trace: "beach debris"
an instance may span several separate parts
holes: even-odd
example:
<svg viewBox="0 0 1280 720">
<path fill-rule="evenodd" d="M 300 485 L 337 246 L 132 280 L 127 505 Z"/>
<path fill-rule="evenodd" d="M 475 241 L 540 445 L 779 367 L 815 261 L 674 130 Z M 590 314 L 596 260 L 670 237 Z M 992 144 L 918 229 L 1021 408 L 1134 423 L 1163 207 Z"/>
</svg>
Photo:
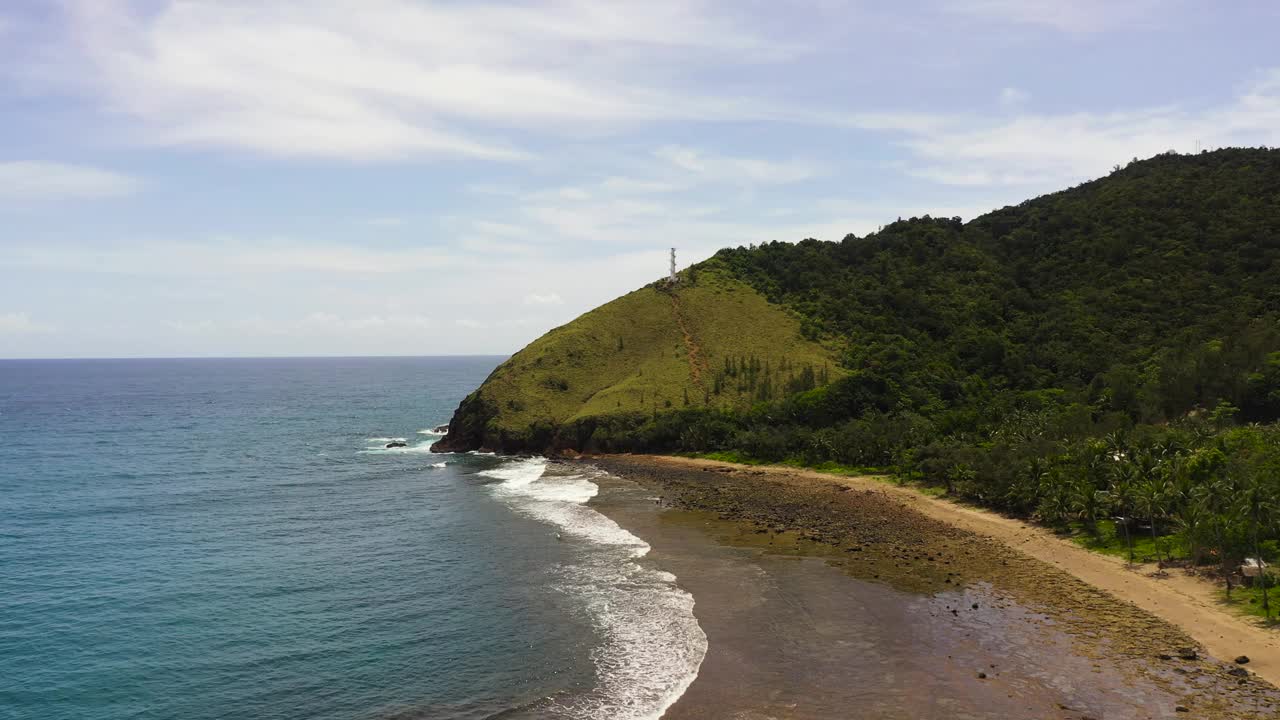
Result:
<svg viewBox="0 0 1280 720">
<path fill-rule="evenodd" d="M 1240 573 L 1246 577 L 1251 578 L 1256 578 L 1263 574 L 1268 569 L 1268 564 L 1259 558 L 1246 558 L 1240 568 Z"/>
<path fill-rule="evenodd" d="M 1188 707 L 1181 705 L 1176 705 L 1175 708 L 1175 712 L 1184 713 L 1190 712 L 1190 709 Z"/>
<path fill-rule="evenodd" d="M 986 679 L 987 677 L 986 673 L 984 672 L 979 671 L 977 674 L 977 678 L 980 679 Z"/>
<path fill-rule="evenodd" d="M 1234 662 L 1241 665 L 1246 664 L 1250 662 L 1250 658 L 1246 655 L 1242 655 L 1235 658 Z"/>
</svg>

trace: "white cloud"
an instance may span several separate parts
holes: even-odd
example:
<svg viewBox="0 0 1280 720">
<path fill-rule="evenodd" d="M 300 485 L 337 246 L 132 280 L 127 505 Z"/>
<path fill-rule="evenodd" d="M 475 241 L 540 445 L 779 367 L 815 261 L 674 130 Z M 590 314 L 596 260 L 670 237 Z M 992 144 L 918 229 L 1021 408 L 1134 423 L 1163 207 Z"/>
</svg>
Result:
<svg viewBox="0 0 1280 720">
<path fill-rule="evenodd" d="M 159 324 L 169 330 L 185 335 L 197 336 L 244 335 L 291 338 L 308 337 L 337 337 L 374 334 L 390 331 L 425 331 L 437 327 L 437 322 L 429 316 L 418 314 L 383 314 L 347 315 L 317 310 L 301 316 L 272 318 L 256 315 L 225 320 L 165 320 Z"/>
<path fill-rule="evenodd" d="M 1203 147 L 1280 145 L 1280 69 L 1266 72 L 1224 106 L 1204 108 L 1160 107 L 1109 113 L 1084 112 L 1064 115 L 1021 114 L 1011 119 L 989 119 L 957 118 L 928 132 L 911 134 L 902 141 L 915 160 L 908 174 L 948 185 L 1020 185 L 1048 190 L 1106 174 L 1114 165 L 1170 150 L 1191 152 L 1199 141 Z"/>
<path fill-rule="evenodd" d="M 427 316 L 418 314 L 392 314 L 388 315 L 376 314 L 347 317 L 332 313 L 316 312 L 308 315 L 298 324 L 298 328 L 303 331 L 343 332 L 352 331 L 357 332 L 391 330 L 424 330 L 436 326 L 435 320 Z"/>
<path fill-rule="evenodd" d="M 363 224 L 374 227 L 401 227 L 406 224 L 406 220 L 401 217 L 391 216 L 372 217 L 363 220 Z"/>
<path fill-rule="evenodd" d="M 563 198 L 573 200 L 585 200 L 590 198 L 590 194 L 585 190 L 580 188 L 569 187 L 567 188 L 563 188 L 558 192 Z"/>
<path fill-rule="evenodd" d="M 554 292 L 544 294 L 532 293 L 525 296 L 523 300 L 525 305 L 558 305 L 563 304 L 563 300 L 559 294 Z"/>
<path fill-rule="evenodd" d="M 750 184 L 789 184 L 813 178 L 818 174 L 818 169 L 811 164 L 796 160 L 778 162 L 764 159 L 718 155 L 683 146 L 669 145 L 656 150 L 655 156 L 671 165 L 708 181 Z"/>
<path fill-rule="evenodd" d="M 488 258 L 495 255 L 512 257 L 519 256 L 529 256 L 535 254 L 536 249 L 530 245 L 481 236 L 463 237 L 457 244 L 461 249 L 469 252 L 474 257 Z"/>
<path fill-rule="evenodd" d="M 642 194 L 675 192 L 683 187 L 678 183 L 655 180 L 646 180 L 620 176 L 613 176 L 607 178 L 600 183 L 600 187 L 604 190 L 611 193 L 625 193 Z"/>
<path fill-rule="evenodd" d="M 38 322 L 32 320 L 26 312 L 9 312 L 0 314 L 0 335 L 23 335 L 46 334 L 56 331 L 53 326 Z"/>
<path fill-rule="evenodd" d="M 1043 26 L 1064 32 L 1079 33 L 1102 32 L 1149 21 L 1160 16 L 1160 6 L 1173 4 L 1166 0 L 1073 0 L 1069 2 L 1062 0 L 955 0 L 947 6 L 951 11 L 984 19 L 1019 24 Z"/>
<path fill-rule="evenodd" d="M 472 225 L 477 232 L 504 237 L 522 237 L 528 234 L 527 229 L 521 226 L 505 223 L 482 220 L 477 220 Z"/>
<path fill-rule="evenodd" d="M 1028 93 L 1017 88 L 1009 87 L 1004 87 L 999 94 L 999 102 L 1002 106 L 1009 107 L 1013 107 L 1021 105 L 1027 102 L 1030 97 Z"/>
<path fill-rule="evenodd" d="M 416 3 L 405 0 L 304 0 L 284 4 L 202 0 L 164 4 L 155 9 L 119 0 L 75 0 L 70 54 L 50 73 L 99 95 L 108 108 L 142 121 L 139 137 L 159 144 L 231 147 L 273 154 L 392 160 L 415 154 L 442 153 L 505 160 L 528 157 L 502 139 L 501 128 L 561 131 L 569 127 L 626 125 L 658 119 L 721 116 L 733 103 L 671 92 L 646 81 L 654 69 L 708 57 L 768 59 L 785 54 L 785 43 L 767 42 L 741 29 L 728 12 L 719 15 L 703 5 L 670 0 L 602 5 L 576 0 L 553 0 L 532 6 L 522 4 Z M 486 123 L 489 133 L 472 123 L 466 133 L 457 129 L 465 120 Z"/>
<path fill-rule="evenodd" d="M 141 184 L 135 179 L 125 175 L 89 166 L 31 161 L 0 162 L 0 199 L 27 200 L 70 198 L 98 198 L 127 195 L 136 191 Z"/>
<path fill-rule="evenodd" d="M 156 242 L 150 241 L 107 246 L 83 244 L 31 245 L 11 247 L 0 259 L 0 267 L 33 268 L 66 271 L 134 275 L 203 276 L 229 274 L 278 274 L 283 273 L 361 275 L 403 274 L 443 268 L 463 261 L 458 255 L 430 248 L 397 250 L 367 248 L 355 245 L 308 243 L 286 240 L 249 241 L 237 238 L 199 242 L 184 241 Z"/>
</svg>

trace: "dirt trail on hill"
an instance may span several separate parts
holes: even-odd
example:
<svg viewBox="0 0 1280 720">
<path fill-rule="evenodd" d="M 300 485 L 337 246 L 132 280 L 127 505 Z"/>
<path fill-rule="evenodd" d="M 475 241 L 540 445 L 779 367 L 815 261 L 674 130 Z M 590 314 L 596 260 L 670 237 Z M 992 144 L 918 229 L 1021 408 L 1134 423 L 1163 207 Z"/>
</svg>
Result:
<svg viewBox="0 0 1280 720">
<path fill-rule="evenodd" d="M 1050 531 L 1019 520 L 938 498 L 872 478 L 841 476 L 778 466 L 750 466 L 706 460 L 675 457 L 644 457 L 641 461 L 675 468 L 736 470 L 794 483 L 837 485 L 880 495 L 927 517 L 993 541 L 1064 572 L 1117 599 L 1127 602 L 1174 626 L 1199 643 L 1213 656 L 1228 661 L 1240 655 L 1250 658 L 1246 668 L 1268 682 L 1280 687 L 1280 631 L 1268 629 L 1258 620 L 1237 614 L 1221 604 L 1214 585 L 1176 570 L 1163 577 L 1154 576 L 1154 566 L 1128 567 L 1121 558 L 1091 552 L 1055 535 Z"/>
<path fill-rule="evenodd" d="M 702 375 L 707 369 L 706 363 L 702 356 L 700 345 L 685 320 L 677 292 L 673 289 L 670 294 L 674 318 L 681 332 L 686 347 L 691 379 L 698 388 L 705 390 L 702 381 Z"/>
</svg>

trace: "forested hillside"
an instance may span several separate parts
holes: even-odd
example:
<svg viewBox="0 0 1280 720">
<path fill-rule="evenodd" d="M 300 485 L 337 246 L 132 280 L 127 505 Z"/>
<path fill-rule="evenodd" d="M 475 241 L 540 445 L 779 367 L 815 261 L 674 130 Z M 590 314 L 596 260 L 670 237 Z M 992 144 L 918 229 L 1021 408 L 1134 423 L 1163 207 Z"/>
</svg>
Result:
<svg viewBox="0 0 1280 720">
<path fill-rule="evenodd" d="M 1109 515 L 1145 516 L 1163 531 L 1178 526 L 1191 554 L 1239 555 L 1241 544 L 1276 536 L 1269 529 L 1255 539 L 1243 528 L 1274 527 L 1280 496 L 1280 237 L 1280 150 L 1228 149 L 1188 156 L 1170 153 L 1127 165 L 1104 178 L 973 219 L 917 218 L 896 221 L 870 236 L 725 249 L 692 270 L 692 276 L 729 276 L 750 286 L 796 320 L 802 337 L 833 352 L 839 371 L 809 390 L 743 405 L 689 404 L 643 412 L 581 415 L 546 436 L 548 449 L 653 452 L 731 452 L 750 459 L 884 468 L 999 508 L 1055 523 L 1083 522 L 1092 530 Z M 1229 533 L 1219 524 L 1233 512 Z"/>
</svg>

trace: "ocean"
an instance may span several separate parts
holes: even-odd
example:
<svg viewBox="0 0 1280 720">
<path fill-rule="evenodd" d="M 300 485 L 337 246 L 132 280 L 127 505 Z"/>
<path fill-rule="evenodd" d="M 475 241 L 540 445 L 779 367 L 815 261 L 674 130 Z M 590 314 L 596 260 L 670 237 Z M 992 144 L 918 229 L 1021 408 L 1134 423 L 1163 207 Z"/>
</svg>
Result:
<svg viewBox="0 0 1280 720">
<path fill-rule="evenodd" d="M 650 547 L 587 504 L 600 488 L 589 471 L 557 465 L 542 458 L 428 453 L 434 431 L 501 360 L 495 357 L 0 361 L 0 717 L 57 720 L 312 718 L 322 719 L 657 718 L 695 678 L 708 645 L 689 596 L 672 575 L 643 560 Z"/>
</svg>

